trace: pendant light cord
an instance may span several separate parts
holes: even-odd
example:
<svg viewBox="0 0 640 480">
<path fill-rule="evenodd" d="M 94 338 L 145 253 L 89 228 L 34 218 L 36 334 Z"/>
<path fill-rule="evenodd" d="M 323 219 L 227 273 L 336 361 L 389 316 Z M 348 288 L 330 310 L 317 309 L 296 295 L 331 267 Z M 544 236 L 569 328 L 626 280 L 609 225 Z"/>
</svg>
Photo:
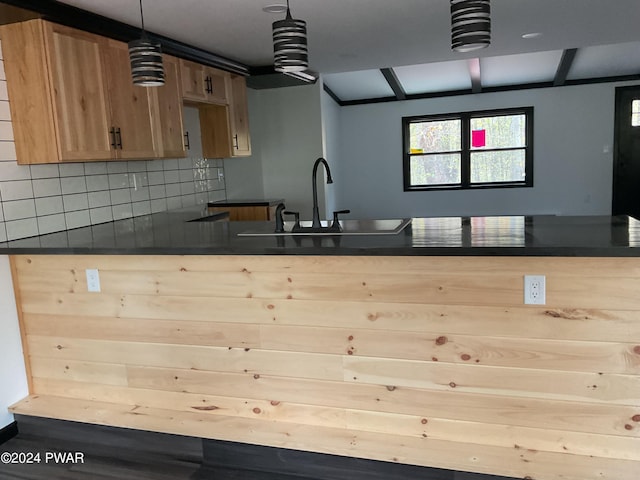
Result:
<svg viewBox="0 0 640 480">
<path fill-rule="evenodd" d="M 142 4 L 142 0 L 140 0 L 140 4 L 141 22 L 141 26 L 142 32 L 144 35 L 145 30 L 144 23 L 143 11 Z"/>
</svg>

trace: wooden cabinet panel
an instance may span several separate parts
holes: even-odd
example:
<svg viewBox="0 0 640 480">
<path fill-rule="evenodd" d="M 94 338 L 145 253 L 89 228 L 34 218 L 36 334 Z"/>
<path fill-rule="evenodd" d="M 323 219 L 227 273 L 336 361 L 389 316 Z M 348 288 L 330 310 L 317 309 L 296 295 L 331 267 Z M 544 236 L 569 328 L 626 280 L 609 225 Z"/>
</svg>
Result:
<svg viewBox="0 0 640 480">
<path fill-rule="evenodd" d="M 222 206 L 220 207 L 209 207 L 209 212 L 212 213 L 228 211 L 229 213 L 229 221 L 269 221 L 275 218 L 275 207 L 261 206 Z"/>
<path fill-rule="evenodd" d="M 139 159 L 184 156 L 182 129 L 182 100 L 179 88 L 179 71 L 176 59 L 167 61 L 167 85 L 152 89 L 134 86 L 131 80 L 127 44 L 39 19 L 0 27 L 0 33 L 4 41 L 5 66 L 18 163 L 26 164 L 119 159 Z"/>
<path fill-rule="evenodd" d="M 104 81 L 104 41 L 102 37 L 51 23 L 43 23 L 48 56 L 49 72 L 53 96 L 53 122 L 57 131 L 59 157 L 61 161 L 96 160 L 103 160 L 112 158 L 111 140 L 109 136 L 110 123 L 107 86 Z"/>
<path fill-rule="evenodd" d="M 152 100 L 152 118 L 156 135 L 156 146 L 162 153 L 163 157 L 183 157 L 187 155 L 184 143 L 184 133 L 182 99 L 180 87 L 180 78 L 179 59 L 164 54 L 163 59 L 165 74 L 165 85 L 157 88 L 147 89 Z"/>
<path fill-rule="evenodd" d="M 180 62 L 182 93 L 183 99 L 187 101 L 222 104 L 224 105 L 228 104 L 228 89 L 227 80 L 229 77 L 229 73 L 218 69 L 193 62 L 181 59 Z"/>
<path fill-rule="evenodd" d="M 232 156 L 247 156 L 251 155 L 251 148 L 249 127 L 248 120 L 248 105 L 246 87 L 246 79 L 242 76 L 236 75 L 232 75 L 230 80 L 231 94 L 230 112 L 233 147 Z"/>
<path fill-rule="evenodd" d="M 147 88 L 136 86 L 132 82 L 130 70 L 120 67 L 128 64 L 129 60 L 127 44 L 107 39 L 106 44 L 107 49 L 105 73 L 108 83 L 111 114 L 111 125 L 115 128 L 116 146 L 114 150 L 115 157 L 119 159 L 138 159 L 153 158 L 156 154 L 150 111 L 149 93 Z"/>
</svg>

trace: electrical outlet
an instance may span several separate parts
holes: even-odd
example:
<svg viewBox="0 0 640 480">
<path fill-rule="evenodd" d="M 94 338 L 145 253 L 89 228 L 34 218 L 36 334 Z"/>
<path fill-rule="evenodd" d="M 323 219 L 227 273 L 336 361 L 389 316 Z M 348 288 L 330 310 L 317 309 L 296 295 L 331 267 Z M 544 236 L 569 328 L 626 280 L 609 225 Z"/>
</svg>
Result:
<svg viewBox="0 0 640 480">
<path fill-rule="evenodd" d="M 97 269 L 86 269 L 87 288 L 89 292 L 101 292 L 99 273 Z"/>
<path fill-rule="evenodd" d="M 542 305 L 546 304 L 546 279 L 544 275 L 524 275 L 524 304 Z"/>
</svg>

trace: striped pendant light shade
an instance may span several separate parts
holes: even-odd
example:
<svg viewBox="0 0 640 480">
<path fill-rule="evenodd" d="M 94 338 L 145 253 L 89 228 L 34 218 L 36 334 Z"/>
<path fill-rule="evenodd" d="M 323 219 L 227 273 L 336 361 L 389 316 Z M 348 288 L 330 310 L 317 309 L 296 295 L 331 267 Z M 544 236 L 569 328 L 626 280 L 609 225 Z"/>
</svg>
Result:
<svg viewBox="0 0 640 480">
<path fill-rule="evenodd" d="M 283 73 L 305 71 L 308 67 L 307 34 L 306 21 L 291 18 L 288 0 L 287 2 L 287 14 L 284 20 L 277 21 L 272 23 L 274 52 L 274 69 Z"/>
<path fill-rule="evenodd" d="M 459 52 L 468 52 L 490 46 L 491 36 L 490 0 L 451 0 L 451 22 L 452 26 L 451 35 L 452 49 Z"/>
<path fill-rule="evenodd" d="M 151 41 L 147 38 L 144 26 L 144 21 L 142 7 L 142 0 L 140 0 L 140 4 L 141 24 L 142 34 L 140 39 L 133 40 L 128 43 L 128 47 L 131 69 L 132 78 L 134 85 L 146 87 L 160 86 L 164 84 L 164 71 L 160 44 Z"/>
</svg>

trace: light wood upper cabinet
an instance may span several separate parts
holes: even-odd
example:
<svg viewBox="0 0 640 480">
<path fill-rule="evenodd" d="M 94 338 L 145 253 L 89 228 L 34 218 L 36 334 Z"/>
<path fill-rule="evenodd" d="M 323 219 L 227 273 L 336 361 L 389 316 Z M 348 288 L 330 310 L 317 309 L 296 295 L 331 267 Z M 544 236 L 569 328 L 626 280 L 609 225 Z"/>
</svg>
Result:
<svg viewBox="0 0 640 480">
<path fill-rule="evenodd" d="M 169 76 L 174 86 L 150 88 L 134 86 L 131 79 L 127 45 L 110 39 L 41 20 L 33 20 L 0 27 L 3 44 L 4 60 L 18 163 L 23 164 L 100 160 L 157 158 L 165 156 L 184 156 L 184 148 L 173 148 L 176 137 L 182 145 L 182 105 L 177 85 L 178 70 L 175 63 Z M 171 140 L 165 140 L 163 136 L 168 131 L 175 133 Z M 171 111 L 171 119 L 158 118 Z M 172 106 L 162 105 L 165 100 L 173 101 Z"/>
<path fill-rule="evenodd" d="M 201 134 L 202 139 L 203 155 L 208 158 L 229 158 L 247 156 L 251 155 L 251 150 L 248 120 L 248 108 L 246 90 L 246 81 L 244 77 L 237 75 L 229 76 L 230 105 L 199 105 Z"/>
<path fill-rule="evenodd" d="M 164 157 L 182 157 L 186 156 L 184 137 L 183 112 L 180 80 L 179 58 L 164 55 L 163 60 L 165 75 L 165 85 L 147 90 L 153 98 L 151 105 L 152 119 L 154 123 L 154 130 L 157 134 L 157 148 L 161 149 Z"/>
<path fill-rule="evenodd" d="M 221 104 L 225 105 L 229 103 L 228 94 L 228 83 L 229 73 L 218 69 L 182 59 L 180 61 L 182 93 L 183 99 L 188 102 L 207 103 Z"/>
<path fill-rule="evenodd" d="M 232 156 L 247 156 L 251 155 L 251 147 L 249 126 L 248 119 L 248 106 L 246 86 L 246 80 L 243 76 L 237 75 L 231 75 L 230 83 L 231 87 L 230 117 L 232 134 L 233 149 Z"/>
</svg>

